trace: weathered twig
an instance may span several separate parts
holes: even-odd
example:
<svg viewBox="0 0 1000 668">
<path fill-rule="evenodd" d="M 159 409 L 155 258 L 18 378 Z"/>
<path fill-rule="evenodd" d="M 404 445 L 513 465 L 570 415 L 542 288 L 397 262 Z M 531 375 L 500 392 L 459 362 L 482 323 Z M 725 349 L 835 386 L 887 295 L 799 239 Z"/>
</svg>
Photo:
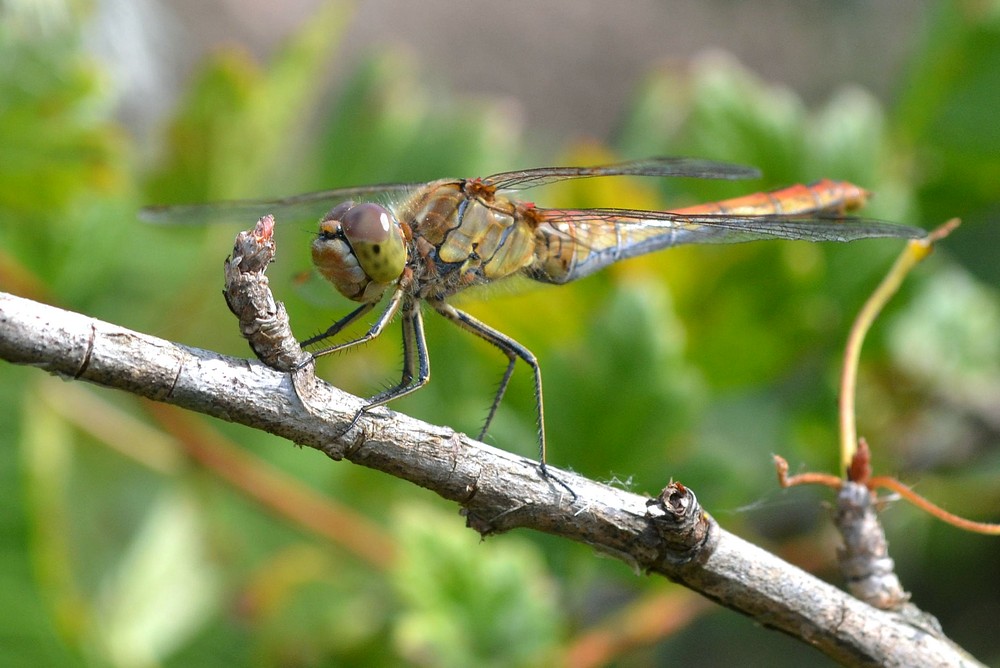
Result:
<svg viewBox="0 0 1000 668">
<path fill-rule="evenodd" d="M 959 225 L 959 219 L 952 219 L 933 231 L 924 239 L 911 240 L 885 277 L 862 307 L 851 329 L 846 347 L 839 403 L 841 452 L 845 478 L 829 474 L 810 472 L 788 477 L 788 464 L 781 456 L 774 456 L 780 486 L 786 487 L 799 484 L 820 484 L 838 490 L 834 522 L 844 541 L 838 552 L 838 559 L 847 587 L 852 594 L 880 609 L 892 610 L 911 619 L 913 624 L 935 634 L 942 632 L 936 619 L 914 606 L 894 570 L 895 564 L 889 555 L 888 542 L 878 517 L 875 491 L 880 487 L 892 487 L 905 491 L 905 497 L 940 518 L 962 527 L 996 533 L 997 526 L 971 522 L 946 513 L 892 478 L 872 476 L 869 447 L 865 439 L 857 436 L 855 414 L 857 371 L 862 343 L 875 318 L 898 288 L 909 271 L 931 253 L 933 243 L 944 238 Z"/>
<path fill-rule="evenodd" d="M 0 357 L 16 364 L 34 365 L 48 372 L 122 390 L 256 428 L 320 450 L 334 459 L 343 458 L 412 481 L 462 505 L 471 526 L 486 534 L 524 527 L 587 543 L 630 564 L 634 569 L 659 574 L 684 584 L 719 603 L 802 640 L 842 662 L 859 665 L 979 665 L 950 641 L 891 612 L 879 611 L 720 528 L 681 486 L 670 486 L 664 501 L 647 508 L 648 498 L 597 483 L 566 471 L 553 471 L 579 495 L 575 502 L 559 487 L 540 478 L 534 462 L 471 440 L 453 431 L 382 410 L 363 416 L 357 430 L 342 434 L 362 401 L 310 376 L 293 385 L 292 377 L 258 363 L 185 346 L 0 292 Z"/>
<path fill-rule="evenodd" d="M 230 309 L 239 320 L 241 333 L 259 359 L 272 368 L 285 371 L 297 369 L 310 360 L 310 355 L 302 350 L 292 333 L 288 316 L 284 305 L 274 299 L 265 271 L 274 258 L 276 247 L 273 237 L 274 218 L 268 215 L 261 218 L 253 230 L 240 232 L 235 241 L 232 255 L 226 259 L 224 266 L 225 284 L 223 294 Z"/>
</svg>

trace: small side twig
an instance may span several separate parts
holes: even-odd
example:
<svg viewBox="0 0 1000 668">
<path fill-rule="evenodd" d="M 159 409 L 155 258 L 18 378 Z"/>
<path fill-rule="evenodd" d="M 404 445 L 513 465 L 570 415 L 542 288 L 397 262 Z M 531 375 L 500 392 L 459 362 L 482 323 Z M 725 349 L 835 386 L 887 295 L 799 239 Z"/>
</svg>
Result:
<svg viewBox="0 0 1000 668">
<path fill-rule="evenodd" d="M 269 286 L 269 281 L 265 273 L 276 252 L 276 245 L 273 238 L 274 218 L 270 214 L 259 219 L 254 229 L 240 232 L 235 241 L 232 255 L 226 259 L 224 267 L 225 277 L 224 297 L 230 309 L 239 319 L 241 333 L 248 341 L 252 350 L 261 361 L 275 369 L 289 371 L 299 367 L 310 359 L 310 355 L 302 350 L 292 333 L 288 315 L 283 304 L 275 300 Z"/>
<path fill-rule="evenodd" d="M 905 277 L 913 267 L 930 255 L 934 243 L 946 237 L 960 224 L 960 220 L 956 218 L 948 221 L 934 230 L 926 237 L 909 241 L 907 245 L 885 277 L 862 307 L 850 330 L 845 352 L 839 398 L 841 469 L 846 471 L 851 465 L 858 444 L 855 411 L 857 373 L 863 341 L 872 324 L 891 297 L 897 292 Z"/>
<path fill-rule="evenodd" d="M 908 603 L 910 596 L 904 589 L 894 570 L 894 561 L 889 555 L 888 542 L 878 517 L 875 496 L 868 484 L 870 480 L 870 452 L 866 442 L 862 438 L 850 468 L 852 476 L 843 482 L 838 493 L 834 522 L 845 543 L 837 551 L 838 560 L 847 588 L 852 594 L 878 608 L 898 610 Z"/>
<path fill-rule="evenodd" d="M 863 306 L 853 324 L 847 342 L 840 387 L 839 410 L 841 462 L 845 477 L 813 472 L 788 476 L 788 462 L 779 456 L 774 457 L 779 483 L 783 487 L 804 484 L 822 484 L 838 491 L 835 522 L 844 540 L 844 545 L 838 552 L 841 569 L 849 590 L 856 596 L 879 608 L 916 611 L 908 602 L 910 597 L 894 572 L 894 561 L 889 557 L 887 540 L 877 516 L 875 490 L 879 488 L 890 489 L 935 517 L 964 529 L 1000 535 L 1000 526 L 966 520 L 942 510 L 894 478 L 884 476 L 872 477 L 869 444 L 857 435 L 855 409 L 857 371 L 863 340 L 875 319 L 911 269 L 930 254 L 933 243 L 944 238 L 959 225 L 959 219 L 952 219 L 933 231 L 926 238 L 910 241 L 888 273 Z"/>
</svg>

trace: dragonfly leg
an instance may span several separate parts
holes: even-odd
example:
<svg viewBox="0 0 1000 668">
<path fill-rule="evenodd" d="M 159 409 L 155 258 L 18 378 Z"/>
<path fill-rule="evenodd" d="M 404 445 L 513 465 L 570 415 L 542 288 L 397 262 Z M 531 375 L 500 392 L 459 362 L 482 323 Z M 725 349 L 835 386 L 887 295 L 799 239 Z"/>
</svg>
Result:
<svg viewBox="0 0 1000 668">
<path fill-rule="evenodd" d="M 403 336 L 403 369 L 400 383 L 370 398 L 368 402 L 357 411 L 349 424 L 344 430 L 345 434 L 355 427 L 362 415 L 397 398 L 410 394 L 427 384 L 430 376 L 429 357 L 427 351 L 421 312 L 417 304 L 410 302 L 405 306 L 402 320 Z"/>
<path fill-rule="evenodd" d="M 485 437 L 505 394 L 514 371 L 516 362 L 518 358 L 516 353 L 512 351 L 502 350 L 508 356 L 508 364 L 498 386 L 486 419 L 478 436 L 478 440 L 482 441 Z"/>
<path fill-rule="evenodd" d="M 304 348 L 337 335 L 341 331 L 346 327 L 373 309 L 375 303 L 366 303 L 346 315 L 335 322 L 326 330 L 301 342 L 300 346 Z"/>
<path fill-rule="evenodd" d="M 400 383 L 370 398 L 366 405 L 359 410 L 359 415 L 422 388 L 429 381 L 430 375 L 429 356 L 427 352 L 426 342 L 421 312 L 418 303 L 408 302 L 404 307 L 402 322 L 403 358 L 403 369 Z"/>
<path fill-rule="evenodd" d="M 380 335 L 386 326 L 398 312 L 403 298 L 403 292 L 402 288 L 397 288 L 393 293 L 387 306 L 376 321 L 364 335 L 355 339 L 327 347 L 313 353 L 313 357 L 319 357 L 370 341 Z M 325 332 L 302 342 L 301 346 L 305 347 L 335 335 L 345 327 L 374 308 L 374 303 L 366 303 L 361 306 L 336 322 Z"/>
<path fill-rule="evenodd" d="M 510 337 L 444 302 L 431 302 L 435 309 L 442 315 L 461 327 L 495 346 L 508 357 L 509 363 L 497 391 L 482 432 L 484 435 L 496 412 L 510 381 L 516 359 L 520 357 L 533 371 L 537 421 L 537 428 L 541 471 L 545 477 L 549 477 L 546 468 L 546 446 L 544 426 L 544 413 L 541 372 L 537 359 L 532 352 Z"/>
</svg>

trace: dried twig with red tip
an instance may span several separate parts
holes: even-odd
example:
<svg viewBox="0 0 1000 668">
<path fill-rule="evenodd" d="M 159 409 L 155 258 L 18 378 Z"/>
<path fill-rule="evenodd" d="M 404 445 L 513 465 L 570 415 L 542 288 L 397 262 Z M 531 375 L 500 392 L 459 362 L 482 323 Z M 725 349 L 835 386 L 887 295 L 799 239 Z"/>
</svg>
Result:
<svg viewBox="0 0 1000 668">
<path fill-rule="evenodd" d="M 942 509 L 915 492 L 909 486 L 890 476 L 871 476 L 870 451 L 865 439 L 857 437 L 855 410 L 857 371 L 862 343 L 873 322 L 889 299 L 895 294 L 906 275 L 916 264 L 929 256 L 934 243 L 948 236 L 961 222 L 957 219 L 952 219 L 931 232 L 927 237 L 910 241 L 886 276 L 863 306 L 851 329 L 848 339 L 840 387 L 839 413 L 841 462 L 846 478 L 824 473 L 810 472 L 788 476 L 788 462 L 776 454 L 774 458 L 780 486 L 786 487 L 803 484 L 821 484 L 839 490 L 848 482 L 862 485 L 873 492 L 879 488 L 889 489 L 919 508 L 944 522 L 965 530 L 992 535 L 1000 535 L 1000 525 L 973 521 L 959 517 Z"/>
</svg>

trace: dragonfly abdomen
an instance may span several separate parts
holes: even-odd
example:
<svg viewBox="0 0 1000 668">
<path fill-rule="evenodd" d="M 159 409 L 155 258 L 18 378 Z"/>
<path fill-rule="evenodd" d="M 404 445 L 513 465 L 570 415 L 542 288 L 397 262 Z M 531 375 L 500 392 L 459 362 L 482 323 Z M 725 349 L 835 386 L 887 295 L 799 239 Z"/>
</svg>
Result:
<svg viewBox="0 0 1000 668">
<path fill-rule="evenodd" d="M 680 243 L 676 236 L 681 231 L 670 227 L 650 229 L 634 225 L 616 224 L 604 219 L 603 224 L 592 224 L 585 222 L 542 222 L 536 229 L 535 258 L 526 272 L 531 279 L 546 283 L 561 284 L 587 276 L 613 263 L 648 253 Z M 558 215 L 564 213 L 546 209 Z"/>
<path fill-rule="evenodd" d="M 561 284 L 587 276 L 616 262 L 685 243 L 738 242 L 761 238 L 818 239 L 795 223 L 782 226 L 775 218 L 823 214 L 841 215 L 865 205 L 868 192 L 848 182 L 825 179 L 808 185 L 801 185 L 663 212 L 613 209 L 570 210 L 538 209 L 533 210 L 536 227 L 536 247 L 534 261 L 527 271 L 530 278 L 543 282 Z"/>
<path fill-rule="evenodd" d="M 765 192 L 760 192 L 740 197 L 673 210 L 670 212 L 687 215 L 716 214 L 737 215 L 790 215 L 826 212 L 842 214 L 865 206 L 869 192 L 849 182 L 823 179 L 807 185 L 798 184 L 782 189 Z"/>
</svg>

